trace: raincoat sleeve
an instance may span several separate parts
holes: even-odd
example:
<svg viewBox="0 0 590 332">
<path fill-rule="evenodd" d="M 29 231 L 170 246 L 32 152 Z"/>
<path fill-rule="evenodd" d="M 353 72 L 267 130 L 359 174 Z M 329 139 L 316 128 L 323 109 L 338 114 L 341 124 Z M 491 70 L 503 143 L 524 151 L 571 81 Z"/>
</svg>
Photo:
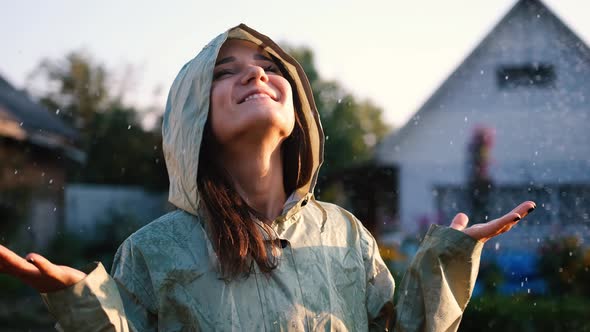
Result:
<svg viewBox="0 0 590 332">
<path fill-rule="evenodd" d="M 157 331 L 157 318 L 154 299 L 149 280 L 149 274 L 140 254 L 133 251 L 130 241 L 126 241 L 117 252 L 111 278 L 101 263 L 94 263 L 82 270 L 88 274 L 83 280 L 65 289 L 54 292 L 41 294 L 43 300 L 51 313 L 57 320 L 56 330 L 62 331 Z"/>
<path fill-rule="evenodd" d="M 464 311 L 471 296 L 479 268 L 479 262 L 483 243 L 472 238 L 464 233 L 448 227 L 433 225 L 429 230 L 402 281 L 398 290 L 399 296 L 395 312 L 395 331 L 457 331 Z"/>
</svg>

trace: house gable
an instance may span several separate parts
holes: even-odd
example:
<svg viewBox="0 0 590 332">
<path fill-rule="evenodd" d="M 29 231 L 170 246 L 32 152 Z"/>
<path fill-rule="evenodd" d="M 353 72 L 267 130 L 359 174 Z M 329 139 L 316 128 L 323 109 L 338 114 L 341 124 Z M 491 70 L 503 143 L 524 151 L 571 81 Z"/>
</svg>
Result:
<svg viewBox="0 0 590 332">
<path fill-rule="evenodd" d="M 514 6 L 473 51 L 427 101 L 402 129 L 382 142 L 377 149 L 376 159 L 382 164 L 435 163 L 460 167 L 465 164 L 467 145 L 476 126 L 492 127 L 496 132 L 496 142 L 492 153 L 495 160 L 507 165 L 527 165 L 536 160 L 545 164 L 558 163 L 564 160 L 579 164 L 580 168 L 588 168 L 585 161 L 590 153 L 590 132 L 588 124 L 589 113 L 587 95 L 590 85 L 590 49 L 543 4 L 536 0 L 521 0 Z M 554 77 L 545 85 L 504 84 L 499 74 L 515 68 L 517 73 L 531 74 L 531 69 L 543 67 Z M 510 171 L 500 169 L 497 174 L 500 178 Z"/>
</svg>

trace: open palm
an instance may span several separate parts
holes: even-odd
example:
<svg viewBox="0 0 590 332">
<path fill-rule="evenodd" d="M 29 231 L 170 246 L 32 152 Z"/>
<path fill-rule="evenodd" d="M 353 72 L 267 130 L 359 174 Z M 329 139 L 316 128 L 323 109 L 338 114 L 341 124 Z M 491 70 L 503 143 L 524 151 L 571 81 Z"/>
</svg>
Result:
<svg viewBox="0 0 590 332">
<path fill-rule="evenodd" d="M 498 235 L 508 231 L 522 219 L 536 208 L 536 204 L 531 201 L 525 201 L 516 207 L 510 212 L 503 216 L 485 223 L 476 224 L 472 226 L 468 227 L 467 226 L 469 219 L 464 213 L 457 214 L 452 221 L 450 227 L 463 232 L 475 239 L 484 242 Z"/>
<path fill-rule="evenodd" d="M 85 273 L 67 266 L 55 265 L 40 255 L 33 253 L 27 255 L 26 260 L 4 246 L 0 245 L 0 273 L 7 274 L 13 276 L 42 293 L 56 291 L 72 285 L 83 279 L 86 275 Z"/>
</svg>

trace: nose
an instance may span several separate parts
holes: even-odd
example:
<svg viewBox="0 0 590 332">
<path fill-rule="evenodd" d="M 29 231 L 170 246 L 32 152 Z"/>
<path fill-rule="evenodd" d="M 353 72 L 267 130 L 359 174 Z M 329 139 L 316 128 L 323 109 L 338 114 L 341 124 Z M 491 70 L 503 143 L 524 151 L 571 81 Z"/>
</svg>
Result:
<svg viewBox="0 0 590 332">
<path fill-rule="evenodd" d="M 254 66 L 250 66 L 246 69 L 241 81 L 243 83 L 241 84 L 246 84 L 251 83 L 249 82 L 253 80 L 257 81 L 259 80 L 263 82 L 268 82 L 268 77 L 265 70 L 262 67 L 253 65 Z"/>
</svg>

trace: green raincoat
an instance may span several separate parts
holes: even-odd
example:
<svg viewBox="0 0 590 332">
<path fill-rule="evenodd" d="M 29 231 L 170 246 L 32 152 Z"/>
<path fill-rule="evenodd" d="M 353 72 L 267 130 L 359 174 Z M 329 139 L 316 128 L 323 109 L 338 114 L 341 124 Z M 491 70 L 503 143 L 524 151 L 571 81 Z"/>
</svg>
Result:
<svg viewBox="0 0 590 332">
<path fill-rule="evenodd" d="M 99 262 L 85 269 L 87 277 L 69 288 L 41 295 L 58 322 L 57 328 L 66 331 L 352 331 L 383 330 L 383 318 L 377 316 L 385 304 L 393 300 L 394 280 L 381 258 L 374 238 L 353 215 L 338 206 L 314 200 L 313 189 L 323 154 L 323 134 L 309 83 L 300 65 L 268 38 L 242 24 L 218 36 L 181 69 L 171 88 L 163 122 L 163 144 L 170 180 L 169 199 L 178 209 L 145 226 L 125 240 L 117 252 L 110 276 Z M 219 279 L 217 257 L 206 232 L 196 179 L 200 145 L 209 107 L 209 98 L 214 64 L 220 47 L 229 38 L 245 39 L 259 45 L 282 62 L 295 82 L 293 89 L 300 97 L 308 125 L 307 132 L 313 144 L 314 177 L 289 196 L 281 216 L 272 222 L 273 229 L 286 245 L 282 250 L 278 267 L 269 276 L 256 269 L 249 277 L 230 282 Z M 470 296 L 478 270 L 482 244 L 461 232 L 449 228 L 433 226 L 429 231 L 402 282 L 398 304 L 394 313 L 395 329 L 401 331 L 456 331 Z"/>
</svg>

